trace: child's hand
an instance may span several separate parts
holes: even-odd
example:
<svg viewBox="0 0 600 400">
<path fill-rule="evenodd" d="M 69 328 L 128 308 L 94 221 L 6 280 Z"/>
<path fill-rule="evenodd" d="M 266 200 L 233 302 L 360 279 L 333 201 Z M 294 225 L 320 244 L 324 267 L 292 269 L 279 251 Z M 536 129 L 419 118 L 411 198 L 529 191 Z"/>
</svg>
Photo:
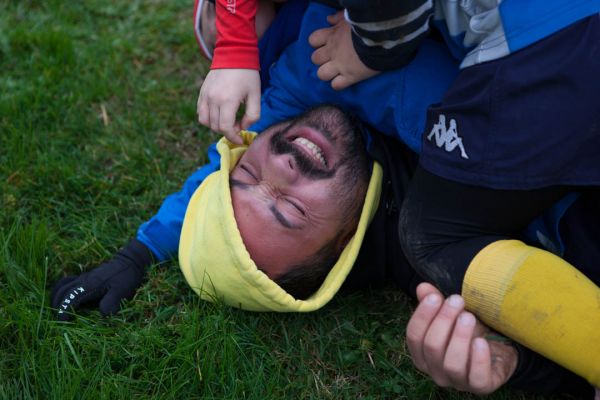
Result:
<svg viewBox="0 0 600 400">
<path fill-rule="evenodd" d="M 213 130 L 223 134 L 233 143 L 242 144 L 242 139 L 238 134 L 240 130 L 248 128 L 253 122 L 257 121 L 260 115 L 260 103 L 261 93 L 259 71 L 250 69 L 215 69 L 208 73 L 201 88 L 197 104 L 197 109 L 199 122 Z M 245 103 L 245 112 L 240 122 L 236 120 L 236 113 L 241 103 Z"/>
<path fill-rule="evenodd" d="M 331 85 L 333 89 L 340 90 L 350 86 L 358 82 L 378 74 L 378 71 L 373 70 L 366 66 L 359 58 L 353 46 L 352 39 L 351 26 L 345 21 L 342 10 L 337 13 L 329 16 L 327 18 L 332 27 L 317 30 L 309 36 L 309 42 L 312 47 L 316 48 L 311 57 L 312 62 L 320 66 L 317 72 L 318 77 L 322 80 L 326 81 L 331 80 Z"/>
</svg>

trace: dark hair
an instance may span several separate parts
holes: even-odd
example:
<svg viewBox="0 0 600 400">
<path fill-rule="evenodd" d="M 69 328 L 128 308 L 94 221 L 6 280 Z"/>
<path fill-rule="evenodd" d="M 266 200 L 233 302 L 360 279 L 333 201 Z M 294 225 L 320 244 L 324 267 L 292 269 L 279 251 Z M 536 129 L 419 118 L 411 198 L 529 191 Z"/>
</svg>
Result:
<svg viewBox="0 0 600 400">
<path fill-rule="evenodd" d="M 349 208 L 343 220 L 348 221 L 341 231 L 333 239 L 329 241 L 314 254 L 301 263 L 289 267 L 288 271 L 278 278 L 274 280 L 279 286 L 296 299 L 304 300 L 317 291 L 322 284 L 324 280 L 339 258 L 344 248 L 342 245 L 344 236 L 348 237 L 355 232 L 362 210 L 363 203 L 359 202 L 360 203 L 358 207 Z"/>
<path fill-rule="evenodd" d="M 278 285 L 294 298 L 303 300 L 308 298 L 320 287 L 323 281 L 341 254 L 337 247 L 341 236 L 339 235 L 328 242 L 315 253 L 302 263 L 291 266 L 287 272 L 275 280 Z"/>
</svg>

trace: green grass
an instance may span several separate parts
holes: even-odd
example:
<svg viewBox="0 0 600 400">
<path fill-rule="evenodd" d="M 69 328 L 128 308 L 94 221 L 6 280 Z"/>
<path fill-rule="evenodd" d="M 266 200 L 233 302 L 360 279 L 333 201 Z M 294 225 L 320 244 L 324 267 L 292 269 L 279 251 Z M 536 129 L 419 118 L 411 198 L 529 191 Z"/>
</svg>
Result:
<svg viewBox="0 0 600 400">
<path fill-rule="evenodd" d="M 176 190 L 186 176 L 205 160 L 204 150 L 217 137 L 196 124 L 195 101 L 207 65 L 202 62 L 192 36 L 192 0 L 109 1 L 105 0 L 63 1 L 0 1 L 0 399 L 173 399 L 188 398 L 225 399 L 388 399 L 463 399 L 471 396 L 438 388 L 412 367 L 402 338 L 412 304 L 394 289 L 339 297 L 319 312 L 306 315 L 253 314 L 200 301 L 186 285 L 176 266 L 151 268 L 148 281 L 118 317 L 102 318 L 97 311 L 84 312 L 72 323 L 57 323 L 48 305 L 49 288 L 59 277 L 89 269 L 113 254 L 158 207 L 163 197 Z M 535 398 L 502 391 L 490 399 Z"/>
</svg>

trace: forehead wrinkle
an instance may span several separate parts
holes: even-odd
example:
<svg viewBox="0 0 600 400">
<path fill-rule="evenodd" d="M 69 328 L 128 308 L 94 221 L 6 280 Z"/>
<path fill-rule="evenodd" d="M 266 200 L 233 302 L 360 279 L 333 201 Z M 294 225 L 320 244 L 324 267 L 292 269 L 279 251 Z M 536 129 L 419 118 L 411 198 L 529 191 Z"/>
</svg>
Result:
<svg viewBox="0 0 600 400">
<path fill-rule="evenodd" d="M 291 229 L 300 229 L 300 227 L 291 223 L 277 208 L 274 203 L 269 206 L 269 209 L 279 223 L 286 228 Z M 233 189 L 235 187 L 244 190 L 248 190 L 251 185 L 241 182 L 233 178 L 230 178 L 230 185 Z"/>
</svg>

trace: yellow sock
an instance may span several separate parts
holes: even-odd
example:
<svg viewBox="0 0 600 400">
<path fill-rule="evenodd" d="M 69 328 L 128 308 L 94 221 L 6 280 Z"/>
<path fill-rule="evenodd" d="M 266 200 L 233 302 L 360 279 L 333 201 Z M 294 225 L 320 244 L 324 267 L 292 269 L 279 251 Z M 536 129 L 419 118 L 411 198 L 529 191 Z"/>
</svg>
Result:
<svg viewBox="0 0 600 400">
<path fill-rule="evenodd" d="M 474 313 L 487 325 L 583 377 L 596 387 L 600 387 L 600 288 L 567 262 L 549 252 L 532 247 L 514 239 L 493 242 L 478 253 L 469 266 L 463 283 L 462 292 L 467 308 Z"/>
</svg>

